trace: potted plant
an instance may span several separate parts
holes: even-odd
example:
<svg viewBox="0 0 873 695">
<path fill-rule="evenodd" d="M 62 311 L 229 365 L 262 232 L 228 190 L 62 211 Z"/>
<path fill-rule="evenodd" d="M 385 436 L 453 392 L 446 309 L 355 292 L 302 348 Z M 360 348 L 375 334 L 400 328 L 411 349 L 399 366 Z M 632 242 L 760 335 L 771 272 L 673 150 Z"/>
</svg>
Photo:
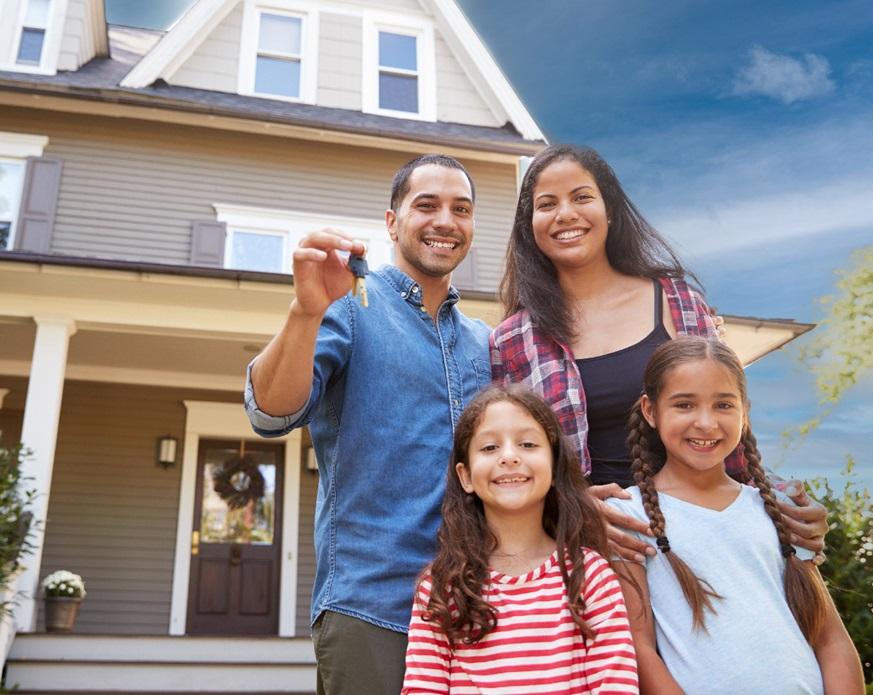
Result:
<svg viewBox="0 0 873 695">
<path fill-rule="evenodd" d="M 42 583 L 45 600 L 45 624 L 47 632 L 71 632 L 73 628 L 81 600 L 86 596 L 84 584 L 81 576 L 65 570 L 59 570 L 45 577 Z"/>
</svg>

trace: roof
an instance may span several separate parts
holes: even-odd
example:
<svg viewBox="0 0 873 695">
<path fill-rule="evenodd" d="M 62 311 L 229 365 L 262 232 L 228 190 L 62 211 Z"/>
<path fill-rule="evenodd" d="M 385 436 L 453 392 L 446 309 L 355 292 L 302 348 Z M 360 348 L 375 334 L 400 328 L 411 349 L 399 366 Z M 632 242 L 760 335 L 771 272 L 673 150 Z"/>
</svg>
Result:
<svg viewBox="0 0 873 695">
<path fill-rule="evenodd" d="M 429 122 L 363 113 L 358 111 L 170 85 L 160 78 L 148 86 L 140 87 L 120 86 L 126 75 L 161 46 L 169 34 L 138 28 L 110 26 L 110 57 L 93 59 L 76 71 L 45 75 L 0 71 L 0 90 L 168 110 L 198 113 L 345 133 L 522 155 L 533 155 L 543 147 L 545 141 L 525 139 L 509 122 L 503 128 L 440 122 Z"/>
</svg>

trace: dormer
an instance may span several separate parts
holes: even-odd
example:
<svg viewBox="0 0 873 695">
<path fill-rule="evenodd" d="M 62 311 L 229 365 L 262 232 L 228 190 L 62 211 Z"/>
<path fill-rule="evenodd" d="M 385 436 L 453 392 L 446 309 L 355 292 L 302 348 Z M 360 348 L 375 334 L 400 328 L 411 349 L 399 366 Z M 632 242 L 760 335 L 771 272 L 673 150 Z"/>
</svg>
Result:
<svg viewBox="0 0 873 695">
<path fill-rule="evenodd" d="M 544 140 L 543 135 L 453 0 L 346 0 L 342 3 L 326 3 L 315 0 L 197 0 L 155 47 L 123 79 L 120 86 L 140 90 L 157 84 L 242 95 L 277 102 L 292 102 L 397 119 L 501 128 L 508 123 L 527 140 Z"/>
<path fill-rule="evenodd" d="M 53 75 L 60 71 L 74 71 L 96 56 L 108 55 L 108 48 L 103 0 L 0 0 L 0 70 L 34 74 Z"/>
</svg>

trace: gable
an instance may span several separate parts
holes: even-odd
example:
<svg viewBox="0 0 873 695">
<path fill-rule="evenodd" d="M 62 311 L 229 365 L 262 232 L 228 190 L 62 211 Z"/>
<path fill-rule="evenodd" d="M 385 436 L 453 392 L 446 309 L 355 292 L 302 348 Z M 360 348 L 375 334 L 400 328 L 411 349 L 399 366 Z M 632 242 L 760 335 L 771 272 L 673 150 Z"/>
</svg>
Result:
<svg viewBox="0 0 873 695">
<path fill-rule="evenodd" d="M 160 78 L 171 85 L 290 101 L 400 118 L 498 128 L 509 122 L 527 139 L 540 140 L 544 137 L 453 0 L 346 0 L 341 4 L 320 3 L 316 0 L 199 0 L 161 41 L 122 81 L 122 87 L 145 88 Z M 295 24 L 294 48 L 275 54 L 264 48 L 261 34 L 268 20 L 273 24 Z M 419 57 L 407 65 L 382 65 L 379 45 L 385 36 L 412 44 Z M 386 107 L 384 86 L 413 93 Z M 260 71 L 284 71 L 276 88 L 260 79 Z"/>
</svg>

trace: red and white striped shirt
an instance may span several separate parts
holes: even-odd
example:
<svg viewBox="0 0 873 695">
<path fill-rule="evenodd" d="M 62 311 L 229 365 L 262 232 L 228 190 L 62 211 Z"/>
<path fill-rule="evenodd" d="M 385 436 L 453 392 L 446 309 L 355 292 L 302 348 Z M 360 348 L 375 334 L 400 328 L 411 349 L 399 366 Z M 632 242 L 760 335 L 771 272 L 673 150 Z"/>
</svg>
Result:
<svg viewBox="0 0 873 695">
<path fill-rule="evenodd" d="M 490 572 L 490 583 L 483 591 L 485 599 L 497 609 L 497 627 L 477 644 L 452 646 L 437 624 L 423 619 L 431 585 L 427 578 L 422 582 L 416 597 L 410 625 L 403 695 L 433 694 L 470 695 L 549 695 L 638 693 L 637 665 L 625 604 L 617 578 L 608 564 L 598 553 L 585 549 L 584 618 L 596 635 L 590 640 L 583 637 L 569 610 L 566 589 L 557 560 L 557 551 L 541 566 L 523 576 L 511 577 L 495 572 Z"/>
</svg>

